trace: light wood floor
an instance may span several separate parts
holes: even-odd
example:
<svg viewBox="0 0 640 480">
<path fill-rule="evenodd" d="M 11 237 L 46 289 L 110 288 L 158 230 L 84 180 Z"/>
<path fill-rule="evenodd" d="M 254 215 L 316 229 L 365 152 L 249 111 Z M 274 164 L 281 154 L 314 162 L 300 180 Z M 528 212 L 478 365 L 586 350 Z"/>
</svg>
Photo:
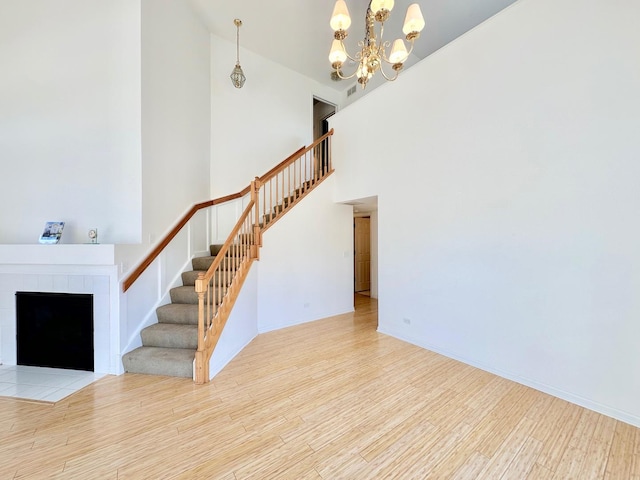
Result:
<svg viewBox="0 0 640 480">
<path fill-rule="evenodd" d="M 640 480 L 640 430 L 630 426 L 376 332 L 377 301 L 357 295 L 357 312 L 259 336 L 209 385 L 200 387 L 185 379 L 132 375 L 108 376 L 53 406 L 10 399 L 0 399 L 0 479 L 22 478 L 35 479 L 299 479 L 575 479 Z"/>
</svg>

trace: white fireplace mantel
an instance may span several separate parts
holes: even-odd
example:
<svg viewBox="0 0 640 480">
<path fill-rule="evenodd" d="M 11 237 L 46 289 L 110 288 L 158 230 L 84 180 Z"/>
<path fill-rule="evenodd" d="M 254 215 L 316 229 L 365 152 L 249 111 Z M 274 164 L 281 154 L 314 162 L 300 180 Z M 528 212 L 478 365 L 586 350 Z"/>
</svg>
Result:
<svg viewBox="0 0 640 480">
<path fill-rule="evenodd" d="M 74 293 L 91 293 L 94 298 L 94 363 L 96 372 L 117 374 L 122 372 L 119 349 L 119 313 L 120 307 L 118 268 L 115 258 L 115 244 L 58 244 L 52 245 L 30 244 L 21 245 L 0 245 L 0 362 L 11 365 L 16 363 L 16 353 L 15 334 L 16 330 L 15 293 L 19 291 Z"/>
<path fill-rule="evenodd" d="M 32 244 L 23 244 L 21 245 L 0 245 L 0 265 L 115 265 L 115 245 L 109 244 L 56 244 L 52 245 Z"/>
</svg>

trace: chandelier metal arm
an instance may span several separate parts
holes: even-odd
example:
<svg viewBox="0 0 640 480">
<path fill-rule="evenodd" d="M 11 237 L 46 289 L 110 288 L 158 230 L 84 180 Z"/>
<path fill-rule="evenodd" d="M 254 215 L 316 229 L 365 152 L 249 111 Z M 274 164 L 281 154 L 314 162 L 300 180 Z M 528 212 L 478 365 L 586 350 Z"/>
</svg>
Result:
<svg viewBox="0 0 640 480">
<path fill-rule="evenodd" d="M 336 72 L 336 73 L 340 79 L 347 80 L 355 77 L 357 73 L 357 69 L 351 74 L 347 76 L 344 76 L 342 72 L 342 70 L 338 69 L 334 71 Z"/>
<path fill-rule="evenodd" d="M 391 76 L 388 76 L 383 67 L 381 65 L 381 68 L 379 69 L 384 78 L 388 81 L 395 81 L 397 78 L 401 69 L 395 70 L 394 68 L 395 75 Z"/>
</svg>

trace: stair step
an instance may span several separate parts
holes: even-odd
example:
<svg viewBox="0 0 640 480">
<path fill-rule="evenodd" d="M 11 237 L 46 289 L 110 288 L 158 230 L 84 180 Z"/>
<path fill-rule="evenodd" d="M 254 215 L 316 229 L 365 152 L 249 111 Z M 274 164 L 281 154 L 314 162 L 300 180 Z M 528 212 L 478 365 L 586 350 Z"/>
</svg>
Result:
<svg viewBox="0 0 640 480">
<path fill-rule="evenodd" d="M 196 257 L 192 259 L 192 266 L 193 270 L 200 270 L 207 271 L 217 256 L 205 256 L 203 257 Z M 224 268 L 226 258 L 221 262 Z M 234 270 L 233 266 L 231 266 L 226 269 Z M 226 262 L 227 264 L 230 262 Z"/>
<path fill-rule="evenodd" d="M 156 309 L 156 313 L 159 323 L 169 323 L 187 325 L 198 325 L 198 304 L 184 304 L 172 303 L 160 307 Z"/>
<path fill-rule="evenodd" d="M 165 348 L 153 347 L 140 347 L 122 356 L 122 360 L 125 372 L 132 373 L 174 376 L 179 377 L 193 378 L 193 364 L 195 356 L 195 349 L 189 349 Z"/>
<path fill-rule="evenodd" d="M 198 304 L 198 296 L 193 286 L 181 286 L 179 287 L 175 287 L 170 290 L 170 294 L 171 302 L 177 304 Z"/>
<path fill-rule="evenodd" d="M 183 286 L 195 286 L 195 281 L 198 277 L 200 273 L 204 273 L 207 271 L 199 270 L 193 270 L 191 271 L 183 272 L 181 275 Z"/>
<path fill-rule="evenodd" d="M 202 270 L 206 271 L 211 265 L 215 259 L 215 256 L 206 256 L 202 257 L 196 257 L 192 259 L 192 266 L 193 270 Z"/>
<path fill-rule="evenodd" d="M 167 323 L 157 323 L 145 328 L 141 331 L 142 344 L 146 347 L 158 347 L 178 349 L 197 349 L 197 333 L 198 329 L 197 325 L 190 325 Z"/>
<path fill-rule="evenodd" d="M 199 273 L 205 273 L 205 271 L 197 270 L 185 272 L 181 274 L 183 286 L 195 286 L 195 281 L 198 277 Z M 215 275 L 214 278 L 215 284 L 219 285 L 223 283 L 219 275 Z M 227 275 L 226 278 L 227 285 L 231 283 L 232 277 L 231 275 Z"/>
<path fill-rule="evenodd" d="M 195 291 L 195 284 L 199 275 L 208 270 L 219 254 L 223 246 L 218 244 L 209 246 L 209 256 L 192 258 L 192 271 L 182 273 L 182 286 L 170 289 L 171 304 L 161 306 L 156 309 L 157 323 L 143 329 L 140 334 L 143 346 L 123 355 L 122 360 L 125 372 L 133 373 L 172 376 L 176 377 L 193 378 L 193 368 L 198 339 L 198 296 Z M 263 228 L 269 222 L 280 216 L 281 212 L 297 201 L 315 182 L 308 181 L 283 200 L 281 204 L 274 207 L 271 214 L 264 215 L 260 227 Z M 221 280 L 230 283 L 234 276 L 237 262 L 228 256 L 237 249 L 231 249 L 221 261 L 221 269 L 225 278 L 216 275 L 214 279 L 218 288 Z M 250 233 L 241 234 L 233 241 L 244 244 L 254 242 L 255 230 Z M 217 288 L 215 294 L 220 293 Z"/>
</svg>

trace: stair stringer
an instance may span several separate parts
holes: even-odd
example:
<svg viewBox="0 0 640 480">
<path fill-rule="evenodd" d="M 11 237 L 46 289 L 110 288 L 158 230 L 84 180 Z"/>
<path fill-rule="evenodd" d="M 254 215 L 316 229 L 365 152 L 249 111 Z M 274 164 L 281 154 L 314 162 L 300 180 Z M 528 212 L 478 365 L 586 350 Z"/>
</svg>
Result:
<svg viewBox="0 0 640 480">
<path fill-rule="evenodd" d="M 252 262 L 234 305 L 230 312 L 228 319 L 209 361 L 209 381 L 213 378 L 258 335 L 257 291 L 259 271 L 259 262 Z"/>
</svg>

